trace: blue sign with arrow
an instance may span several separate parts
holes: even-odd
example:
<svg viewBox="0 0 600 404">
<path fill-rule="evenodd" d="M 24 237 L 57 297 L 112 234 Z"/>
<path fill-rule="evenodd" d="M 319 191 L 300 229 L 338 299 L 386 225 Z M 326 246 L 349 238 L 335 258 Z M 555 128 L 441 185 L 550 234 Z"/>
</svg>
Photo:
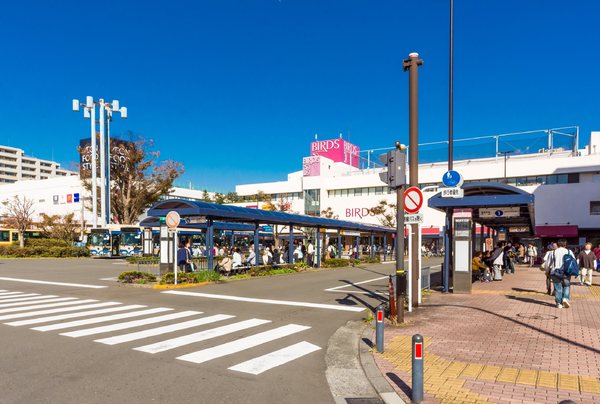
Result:
<svg viewBox="0 0 600 404">
<path fill-rule="evenodd" d="M 447 187 L 460 187 L 463 183 L 463 179 L 461 174 L 456 171 L 452 170 L 450 170 L 443 174 L 442 181 L 443 185 Z"/>
</svg>

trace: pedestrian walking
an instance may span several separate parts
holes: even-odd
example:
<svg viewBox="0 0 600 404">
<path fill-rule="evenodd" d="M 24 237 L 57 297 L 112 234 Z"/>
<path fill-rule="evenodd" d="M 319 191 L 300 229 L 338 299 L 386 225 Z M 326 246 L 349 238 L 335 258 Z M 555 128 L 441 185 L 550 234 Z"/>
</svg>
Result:
<svg viewBox="0 0 600 404">
<path fill-rule="evenodd" d="M 552 289 L 552 280 L 550 274 L 551 270 L 550 265 L 550 261 L 553 253 L 558 247 L 557 243 L 552 243 L 548 245 L 548 249 L 543 259 L 543 264 L 542 262 L 541 269 L 545 272 L 546 280 L 546 288 L 548 296 L 553 294 Z"/>
<path fill-rule="evenodd" d="M 307 262 L 310 267 L 314 266 L 315 248 L 312 242 L 313 241 L 309 239 L 308 241 L 307 252 Z"/>
<path fill-rule="evenodd" d="M 597 261 L 596 256 L 592 250 L 592 243 L 587 242 L 585 245 L 584 250 L 579 253 L 578 260 L 580 269 L 579 282 L 580 285 L 587 284 L 585 285 L 592 286 L 592 279 L 593 271 L 597 266 Z"/>
<path fill-rule="evenodd" d="M 570 296 L 570 279 L 572 275 L 577 276 L 579 271 L 578 270 L 577 263 L 573 253 L 567 249 L 567 242 L 564 238 L 557 242 L 558 248 L 554 250 L 550 259 L 550 266 L 551 270 L 550 275 L 554 284 L 555 298 L 556 305 L 558 309 L 567 308 L 571 307 Z"/>
<path fill-rule="evenodd" d="M 489 259 L 489 264 L 493 269 L 493 281 L 502 281 L 502 267 L 504 262 L 504 258 L 503 243 L 499 242 L 497 246 L 493 251 Z"/>
<path fill-rule="evenodd" d="M 535 246 L 531 243 L 528 244 L 527 253 L 527 261 L 530 267 L 534 266 L 535 258 L 537 255 L 537 250 Z"/>
</svg>

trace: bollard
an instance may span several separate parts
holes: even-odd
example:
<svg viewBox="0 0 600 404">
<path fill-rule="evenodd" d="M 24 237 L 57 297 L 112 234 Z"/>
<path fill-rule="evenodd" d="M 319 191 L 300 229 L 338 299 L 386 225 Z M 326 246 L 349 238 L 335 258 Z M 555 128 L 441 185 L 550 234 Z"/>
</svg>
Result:
<svg viewBox="0 0 600 404">
<path fill-rule="evenodd" d="M 384 349 L 384 309 L 383 305 L 378 305 L 376 312 L 376 345 L 378 353 L 383 353 Z"/>
<path fill-rule="evenodd" d="M 412 403 L 420 403 L 423 399 L 423 378 L 424 348 L 423 337 L 416 333 L 412 338 Z"/>
<path fill-rule="evenodd" d="M 392 275 L 389 275 L 388 288 L 389 302 L 390 314 L 390 318 L 393 322 L 396 318 L 396 308 L 395 295 L 395 291 L 392 278 Z"/>
</svg>

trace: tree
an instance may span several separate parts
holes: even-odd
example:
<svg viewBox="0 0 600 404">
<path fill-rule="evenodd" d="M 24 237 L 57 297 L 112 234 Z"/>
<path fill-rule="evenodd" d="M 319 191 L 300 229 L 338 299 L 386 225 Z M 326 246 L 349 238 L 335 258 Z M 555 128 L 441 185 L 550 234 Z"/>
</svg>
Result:
<svg viewBox="0 0 600 404">
<path fill-rule="evenodd" d="M 169 160 L 158 163 L 160 152 L 151 150 L 153 144 L 151 140 L 144 139 L 121 144 L 118 166 L 111 169 L 111 211 L 113 223 L 132 224 L 138 221 L 139 216 L 162 196 L 168 194 L 171 190 L 174 182 L 183 172 L 183 167 L 181 163 Z M 86 189 L 91 192 L 92 186 L 89 172 L 82 180 Z"/>
<path fill-rule="evenodd" d="M 334 217 L 334 213 L 331 207 L 327 207 L 326 209 L 321 211 L 321 217 L 331 219 Z"/>
<path fill-rule="evenodd" d="M 385 200 L 381 200 L 378 205 L 368 210 L 376 216 L 380 223 L 384 226 L 393 228 L 396 227 L 396 220 L 397 208 L 396 204 L 389 203 Z"/>
<path fill-rule="evenodd" d="M 225 195 L 225 203 L 235 203 L 240 201 L 241 199 L 239 196 L 236 192 L 230 192 Z"/>
<path fill-rule="evenodd" d="M 14 196 L 13 198 L 2 202 L 6 209 L 6 213 L 4 222 L 7 227 L 18 229 L 20 243 L 20 247 L 24 247 L 24 243 L 25 239 L 24 234 L 27 229 L 31 226 L 33 222 L 32 218 L 34 213 L 34 207 L 33 209 L 34 201 L 26 197 Z"/>
<path fill-rule="evenodd" d="M 225 195 L 217 192 L 214 196 L 214 203 L 220 204 L 224 204 L 225 202 Z"/>
<path fill-rule="evenodd" d="M 44 213 L 41 214 L 42 220 L 39 225 L 46 234 L 53 239 L 57 239 L 72 243 L 77 239 L 77 231 L 80 226 L 80 223 L 76 222 L 74 218 L 74 213 L 70 213 L 63 216 L 57 215 L 48 215 Z"/>
<path fill-rule="evenodd" d="M 212 198 L 210 196 L 209 192 L 205 189 L 204 188 L 202 195 L 201 200 L 205 202 L 212 202 Z"/>
</svg>

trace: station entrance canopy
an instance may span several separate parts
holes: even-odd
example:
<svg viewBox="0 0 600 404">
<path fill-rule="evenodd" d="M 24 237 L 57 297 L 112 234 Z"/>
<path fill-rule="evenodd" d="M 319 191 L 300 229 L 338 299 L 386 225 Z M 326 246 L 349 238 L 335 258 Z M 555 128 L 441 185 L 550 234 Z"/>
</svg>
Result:
<svg viewBox="0 0 600 404">
<path fill-rule="evenodd" d="M 156 217 L 165 217 L 168 212 L 173 210 L 178 212 L 182 218 L 198 217 L 217 221 L 276 225 L 288 225 L 315 228 L 346 230 L 368 233 L 390 234 L 395 233 L 395 229 L 387 227 L 326 218 L 248 208 L 229 205 L 222 205 L 198 201 L 192 201 L 175 199 L 158 202 L 149 210 L 148 215 Z"/>
<path fill-rule="evenodd" d="M 497 229 L 504 226 L 510 233 L 510 229 L 519 229 L 518 233 L 523 234 L 533 235 L 535 228 L 534 203 L 534 195 L 512 186 L 496 183 L 472 183 L 463 185 L 464 193 L 464 198 L 441 198 L 441 192 L 430 198 L 428 202 L 428 206 L 444 212 L 450 212 L 455 209 L 472 209 L 472 220 L 486 227 Z"/>
</svg>

